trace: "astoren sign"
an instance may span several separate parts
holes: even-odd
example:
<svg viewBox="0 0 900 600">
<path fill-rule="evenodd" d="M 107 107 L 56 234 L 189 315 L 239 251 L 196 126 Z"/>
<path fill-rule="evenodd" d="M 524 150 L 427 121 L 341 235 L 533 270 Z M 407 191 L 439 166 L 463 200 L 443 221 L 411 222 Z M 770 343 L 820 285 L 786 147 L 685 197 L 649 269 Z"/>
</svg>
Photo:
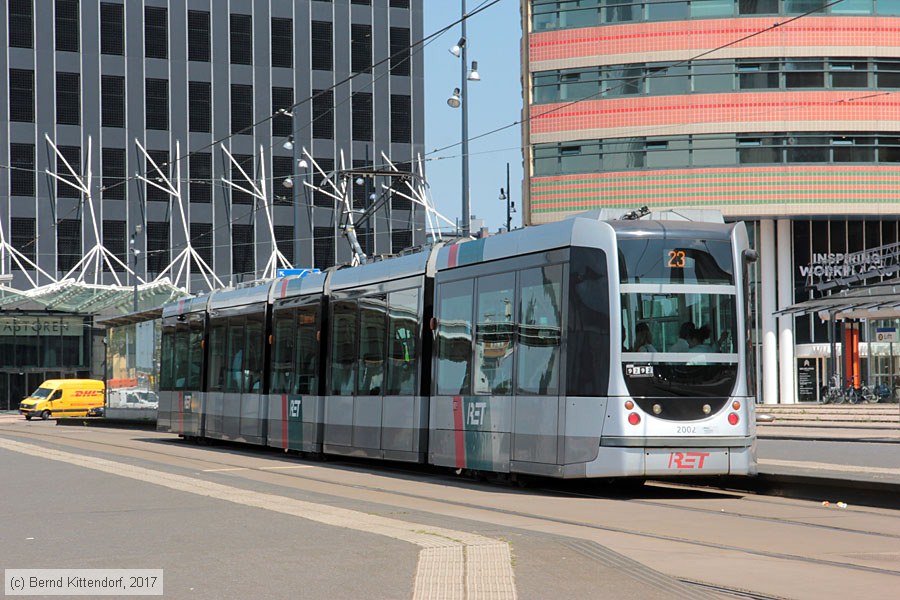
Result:
<svg viewBox="0 0 900 600">
<path fill-rule="evenodd" d="M 0 317 L 0 336 L 82 336 L 84 328 L 84 320 L 76 317 L 48 317 L 24 315 L 12 317 Z"/>
</svg>

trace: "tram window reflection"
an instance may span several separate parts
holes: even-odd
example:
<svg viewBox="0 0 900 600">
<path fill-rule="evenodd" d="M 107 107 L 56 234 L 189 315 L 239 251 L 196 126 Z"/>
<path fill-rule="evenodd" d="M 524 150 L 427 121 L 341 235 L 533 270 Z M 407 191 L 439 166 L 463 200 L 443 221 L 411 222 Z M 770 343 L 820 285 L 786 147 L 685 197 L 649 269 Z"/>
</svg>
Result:
<svg viewBox="0 0 900 600">
<path fill-rule="evenodd" d="M 438 318 L 437 391 L 441 395 L 457 395 L 470 393 L 471 387 L 473 280 L 463 280 L 440 285 L 438 305 L 436 311 Z"/>
<path fill-rule="evenodd" d="M 395 292 L 388 295 L 389 312 L 388 351 L 388 379 L 384 395 L 414 395 L 416 391 L 418 356 L 417 344 L 419 325 L 418 313 L 419 309 L 419 290 L 414 289 Z"/>
<path fill-rule="evenodd" d="M 512 381 L 515 352 L 515 272 L 478 278 L 478 297 L 475 338 L 475 393 L 512 394 Z"/>
<path fill-rule="evenodd" d="M 518 330 L 518 354 L 517 387 L 520 394 L 556 395 L 559 391 L 559 362 L 561 335 L 561 315 L 562 265 L 554 265 L 546 267 L 525 270 L 520 273 L 520 304 Z"/>
</svg>

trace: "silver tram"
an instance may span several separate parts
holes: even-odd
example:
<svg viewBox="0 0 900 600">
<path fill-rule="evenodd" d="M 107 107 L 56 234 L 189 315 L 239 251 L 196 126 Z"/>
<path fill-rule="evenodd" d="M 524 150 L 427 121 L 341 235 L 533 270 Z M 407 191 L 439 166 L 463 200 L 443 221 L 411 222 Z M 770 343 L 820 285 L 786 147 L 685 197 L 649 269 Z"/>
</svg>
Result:
<svg viewBox="0 0 900 600">
<path fill-rule="evenodd" d="M 164 307 L 158 428 L 190 438 L 213 438 L 299 451 L 431 464 L 464 470 L 568 478 L 756 473 L 754 395 L 747 323 L 747 263 L 755 258 L 743 225 L 669 220 L 602 220 L 585 216 L 478 240 L 431 247 L 422 252 L 301 278 L 290 277 L 243 289 L 220 291 Z"/>
</svg>

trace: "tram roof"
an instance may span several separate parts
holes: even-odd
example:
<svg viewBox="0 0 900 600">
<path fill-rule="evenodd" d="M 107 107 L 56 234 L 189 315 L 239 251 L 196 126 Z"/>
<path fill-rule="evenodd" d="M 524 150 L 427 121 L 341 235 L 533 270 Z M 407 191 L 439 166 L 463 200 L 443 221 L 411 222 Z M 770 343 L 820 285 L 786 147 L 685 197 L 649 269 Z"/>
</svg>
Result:
<svg viewBox="0 0 900 600">
<path fill-rule="evenodd" d="M 330 290 L 337 290 L 368 285 L 378 282 L 396 280 L 424 275 L 428 267 L 428 262 L 432 252 L 432 248 L 428 248 L 423 251 L 379 261 L 369 263 L 357 267 L 341 269 L 334 272 L 330 282 Z"/>
</svg>

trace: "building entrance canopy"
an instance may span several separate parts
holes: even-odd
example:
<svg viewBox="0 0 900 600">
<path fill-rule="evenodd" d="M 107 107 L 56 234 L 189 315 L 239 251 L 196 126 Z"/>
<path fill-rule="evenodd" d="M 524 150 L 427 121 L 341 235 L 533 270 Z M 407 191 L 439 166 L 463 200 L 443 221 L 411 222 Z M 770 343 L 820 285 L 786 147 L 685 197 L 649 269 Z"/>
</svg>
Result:
<svg viewBox="0 0 900 600">
<path fill-rule="evenodd" d="M 848 289 L 819 298 L 803 301 L 777 311 L 776 315 L 792 314 L 797 315 L 816 313 L 824 320 L 877 319 L 889 319 L 900 318 L 900 279 L 893 279 L 874 284 Z"/>
<path fill-rule="evenodd" d="M 70 279 L 23 291 L 0 286 L 0 311 L 4 312 L 13 310 L 66 312 L 103 317 L 113 317 L 133 312 L 136 292 L 139 311 L 158 307 L 177 298 L 185 296 L 184 290 L 176 287 L 167 279 L 156 282 L 150 282 L 133 287 L 109 285 L 98 285 Z"/>
</svg>

